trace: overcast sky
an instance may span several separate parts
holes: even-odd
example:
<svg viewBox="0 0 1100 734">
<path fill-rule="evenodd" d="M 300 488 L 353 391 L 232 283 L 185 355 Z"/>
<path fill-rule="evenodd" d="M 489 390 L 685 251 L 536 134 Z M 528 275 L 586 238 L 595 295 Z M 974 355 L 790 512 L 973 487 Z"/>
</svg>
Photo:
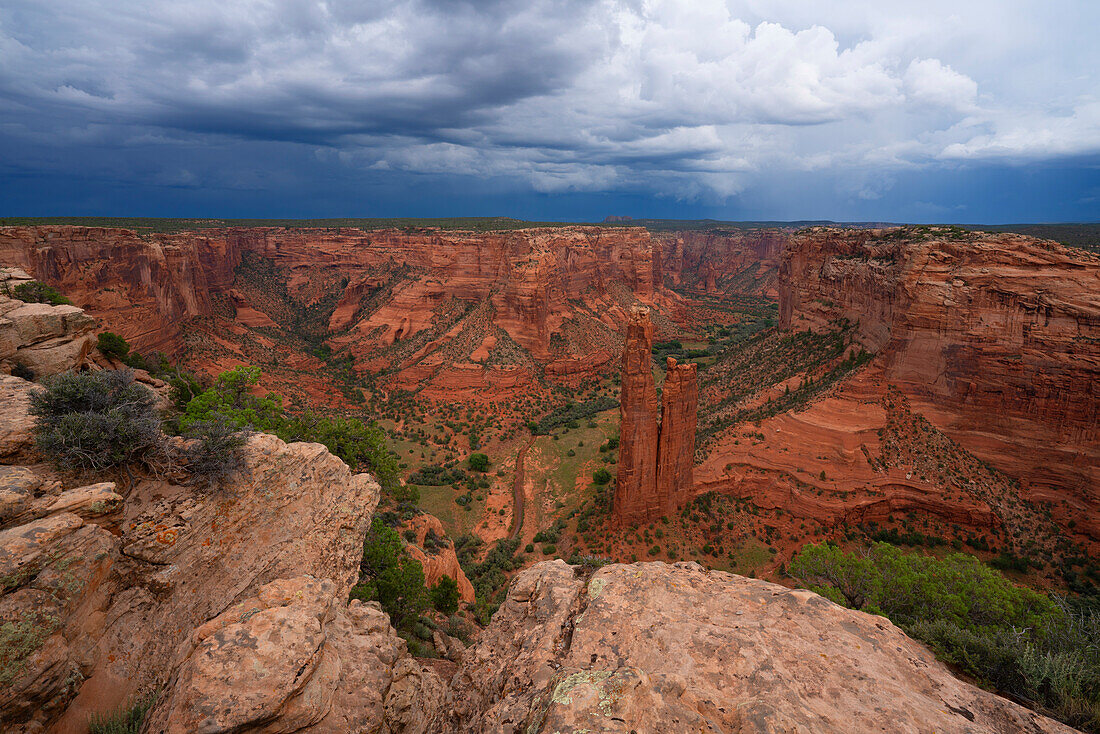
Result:
<svg viewBox="0 0 1100 734">
<path fill-rule="evenodd" d="M 356 0 L 4 0 L 0 7 L 0 215 L 115 215 L 271 217 L 504 215 L 532 219 L 591 220 L 606 216 L 984 222 L 1100 220 L 1100 0 L 742 0 L 738 1 Z"/>
</svg>

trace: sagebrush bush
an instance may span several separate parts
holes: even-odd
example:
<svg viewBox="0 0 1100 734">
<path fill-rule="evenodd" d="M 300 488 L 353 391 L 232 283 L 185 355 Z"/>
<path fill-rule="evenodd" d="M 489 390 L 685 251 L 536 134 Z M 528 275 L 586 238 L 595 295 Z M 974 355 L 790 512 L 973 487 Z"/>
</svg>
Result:
<svg viewBox="0 0 1100 734">
<path fill-rule="evenodd" d="M 183 461 L 184 466 L 191 476 L 193 482 L 212 486 L 227 481 L 242 470 L 244 466 L 242 449 L 246 442 L 249 434 L 249 430 L 236 428 L 221 416 L 216 416 L 211 419 L 192 423 L 186 435 L 197 440 L 190 443 L 184 452 Z"/>
<path fill-rule="evenodd" d="M 151 390 L 135 381 L 131 370 L 105 370 L 96 372 L 66 373 L 51 378 L 45 382 L 46 389 L 32 394 L 30 412 L 36 419 L 35 434 L 37 447 L 60 468 L 101 469 L 125 465 L 142 459 L 164 446 L 160 418 L 155 409 L 155 398 Z"/>
</svg>

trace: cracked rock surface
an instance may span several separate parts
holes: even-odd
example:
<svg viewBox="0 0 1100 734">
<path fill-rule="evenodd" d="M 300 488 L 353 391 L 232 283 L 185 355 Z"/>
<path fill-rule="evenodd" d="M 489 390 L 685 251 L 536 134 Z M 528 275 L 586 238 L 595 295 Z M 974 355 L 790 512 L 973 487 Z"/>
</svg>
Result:
<svg viewBox="0 0 1100 734">
<path fill-rule="evenodd" d="M 452 689 L 468 692 L 442 731 L 517 732 L 938 732 L 1071 732 L 1069 728 L 957 679 L 925 649 L 884 618 L 845 609 L 813 593 L 707 569 L 693 563 L 608 565 L 586 579 L 560 560 L 534 566 L 515 578 L 507 599 L 453 681 Z"/>
</svg>

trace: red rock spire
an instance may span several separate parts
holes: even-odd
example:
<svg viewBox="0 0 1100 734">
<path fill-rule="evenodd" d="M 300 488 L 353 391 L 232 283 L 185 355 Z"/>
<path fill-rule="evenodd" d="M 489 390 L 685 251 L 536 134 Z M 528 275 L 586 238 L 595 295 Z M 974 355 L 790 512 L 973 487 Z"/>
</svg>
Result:
<svg viewBox="0 0 1100 734">
<path fill-rule="evenodd" d="M 690 498 L 692 489 L 697 402 L 698 394 L 695 365 L 678 365 L 674 359 L 669 359 L 661 407 L 662 423 L 658 427 L 658 404 L 652 370 L 653 327 L 647 309 L 635 308 L 631 312 L 627 325 L 620 396 L 621 429 L 617 481 L 612 520 L 614 526 L 623 527 L 651 521 L 666 514 Z"/>
</svg>

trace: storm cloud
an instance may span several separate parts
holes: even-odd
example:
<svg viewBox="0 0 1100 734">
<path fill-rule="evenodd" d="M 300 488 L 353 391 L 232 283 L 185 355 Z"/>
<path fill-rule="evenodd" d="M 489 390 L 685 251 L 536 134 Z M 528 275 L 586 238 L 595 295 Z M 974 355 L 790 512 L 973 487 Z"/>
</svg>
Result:
<svg viewBox="0 0 1100 734">
<path fill-rule="evenodd" d="M 431 0 L 365 3 L 342 0 L 197 1 L 7 0 L 0 11 L 0 189 L 7 201 L 0 214 L 185 214 L 268 216 L 509 214 L 540 218 L 590 218 L 599 214 L 908 220 L 1096 219 L 1100 208 L 1100 54 L 1089 36 L 1100 26 L 1100 5 L 1089 2 L 840 2 L 681 0 L 571 2 Z"/>
</svg>

